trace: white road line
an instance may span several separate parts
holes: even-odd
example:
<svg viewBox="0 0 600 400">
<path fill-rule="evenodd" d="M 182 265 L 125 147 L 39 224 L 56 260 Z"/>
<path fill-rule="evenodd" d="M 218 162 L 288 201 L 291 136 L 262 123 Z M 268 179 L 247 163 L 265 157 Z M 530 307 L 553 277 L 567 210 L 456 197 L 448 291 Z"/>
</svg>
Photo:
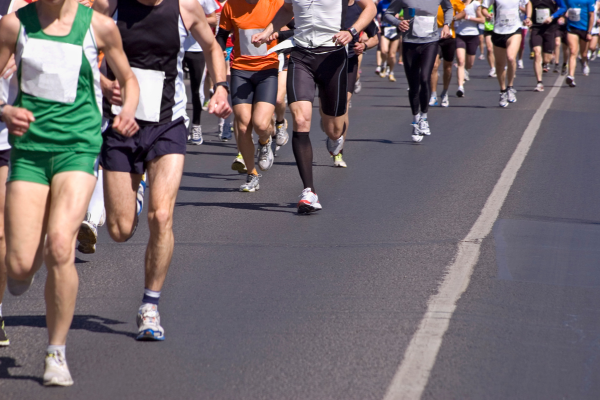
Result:
<svg viewBox="0 0 600 400">
<path fill-rule="evenodd" d="M 443 340 L 458 301 L 469 285 L 471 276 L 479 257 L 482 240 L 489 234 L 499 214 L 500 210 L 537 134 L 545 115 L 561 88 L 565 77 L 557 77 L 555 85 L 534 115 L 483 208 L 480 215 L 465 238 L 458 245 L 456 257 L 447 269 L 444 279 L 437 293 L 429 299 L 428 308 L 406 350 L 404 358 L 390 384 L 383 400 L 420 399 L 427 384 Z"/>
</svg>

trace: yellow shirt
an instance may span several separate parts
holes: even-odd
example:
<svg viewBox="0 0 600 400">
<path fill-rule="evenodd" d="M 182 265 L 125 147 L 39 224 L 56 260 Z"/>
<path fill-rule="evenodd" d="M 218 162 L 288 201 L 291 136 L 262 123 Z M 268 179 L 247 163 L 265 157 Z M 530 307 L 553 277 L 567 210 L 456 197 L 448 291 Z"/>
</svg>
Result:
<svg viewBox="0 0 600 400">
<path fill-rule="evenodd" d="M 465 9 L 465 5 L 462 0 L 451 0 L 452 5 L 454 12 L 454 17 Z M 441 28 L 444 26 L 444 13 L 440 5 L 438 9 L 438 15 L 437 17 L 438 27 Z M 454 26 L 454 20 L 450 26 L 452 37 L 455 38 L 456 36 Z"/>
</svg>

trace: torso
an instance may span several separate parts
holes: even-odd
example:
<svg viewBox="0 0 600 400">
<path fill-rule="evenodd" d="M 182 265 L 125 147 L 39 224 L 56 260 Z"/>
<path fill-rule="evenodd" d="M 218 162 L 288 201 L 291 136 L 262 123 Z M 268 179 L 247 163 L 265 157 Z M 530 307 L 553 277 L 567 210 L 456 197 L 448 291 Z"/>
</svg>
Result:
<svg viewBox="0 0 600 400">
<path fill-rule="evenodd" d="M 292 0 L 294 16 L 296 25 L 294 39 L 297 45 L 307 48 L 326 47 L 336 47 L 336 43 L 331 38 L 344 29 L 345 15 L 347 11 L 348 4 L 348 0 L 323 0 L 319 1 L 311 0 Z"/>
</svg>

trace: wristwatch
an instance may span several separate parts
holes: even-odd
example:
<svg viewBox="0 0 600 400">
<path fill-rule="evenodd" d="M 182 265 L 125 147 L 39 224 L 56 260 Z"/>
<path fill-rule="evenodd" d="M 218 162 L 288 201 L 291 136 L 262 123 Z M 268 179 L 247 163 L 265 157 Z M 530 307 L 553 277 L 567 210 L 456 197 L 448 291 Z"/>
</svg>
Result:
<svg viewBox="0 0 600 400">
<path fill-rule="evenodd" d="M 229 92 L 230 94 L 230 88 L 228 82 L 224 81 L 222 82 L 218 82 L 214 84 L 213 90 L 216 92 L 217 87 L 221 86 L 224 87 L 228 94 Z"/>
<path fill-rule="evenodd" d="M 0 121 L 4 121 L 3 119 L 4 109 L 7 104 L 5 103 L 0 105 Z"/>
<path fill-rule="evenodd" d="M 354 38 L 356 38 L 357 37 L 359 33 L 358 32 L 354 27 L 351 27 L 346 30 L 349 31 Z"/>
</svg>

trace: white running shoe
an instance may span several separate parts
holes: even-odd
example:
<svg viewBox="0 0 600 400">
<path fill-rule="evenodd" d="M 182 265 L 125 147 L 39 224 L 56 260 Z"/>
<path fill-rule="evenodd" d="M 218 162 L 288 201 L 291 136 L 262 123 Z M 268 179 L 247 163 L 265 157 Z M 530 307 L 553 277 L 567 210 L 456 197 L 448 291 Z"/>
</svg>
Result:
<svg viewBox="0 0 600 400">
<path fill-rule="evenodd" d="M 465 92 L 464 87 L 460 86 L 459 87 L 456 94 L 457 96 L 457 97 L 461 98 L 465 96 Z"/>
<path fill-rule="evenodd" d="M 446 93 L 443 97 L 442 95 L 441 107 L 449 107 L 449 98 L 447 94 Z"/>
<path fill-rule="evenodd" d="M 146 188 L 146 180 L 145 182 L 146 175 L 144 174 L 141 181 L 140 182 L 137 192 L 136 197 L 137 216 L 139 217 L 143 210 L 144 201 L 144 197 Z"/>
<path fill-rule="evenodd" d="M 334 162 L 334 167 L 345 168 L 347 167 L 347 165 L 345 161 L 344 162 L 343 157 L 341 153 L 337 154 L 339 155 L 333 156 L 332 155 Z"/>
<path fill-rule="evenodd" d="M 429 103 L 429 106 L 438 106 L 438 101 L 436 96 L 432 95 L 431 95 Z"/>
<path fill-rule="evenodd" d="M 96 245 L 98 236 L 97 231 L 97 227 L 94 223 L 90 221 L 90 213 L 87 213 L 85 219 L 81 225 L 78 233 L 77 240 L 79 243 L 77 248 L 81 253 L 86 254 L 91 254 L 95 253 L 96 249 Z"/>
<path fill-rule="evenodd" d="M 517 91 L 513 88 L 509 88 L 507 91 L 507 99 L 509 103 L 513 103 L 517 102 L 516 93 Z"/>
<path fill-rule="evenodd" d="M 255 192 L 255 191 L 260 189 L 259 178 L 263 176 L 261 175 L 248 174 L 246 183 L 242 184 L 240 188 L 240 191 L 245 192 Z"/>
<path fill-rule="evenodd" d="M 376 75 L 379 75 L 381 72 L 381 67 L 379 66 L 377 66 L 375 72 Z"/>
<path fill-rule="evenodd" d="M 524 69 L 524 67 L 523 60 L 518 60 L 517 65 L 518 69 Z"/>
<path fill-rule="evenodd" d="M 544 87 L 543 83 L 539 82 L 536 86 L 534 90 L 536 92 L 544 92 Z"/>
<path fill-rule="evenodd" d="M 287 120 L 284 119 L 284 123 L 280 124 L 276 124 L 275 128 L 276 134 L 276 139 L 275 137 L 276 145 L 279 147 L 283 146 L 288 143 L 289 139 L 289 134 L 287 131 Z"/>
<path fill-rule="evenodd" d="M 64 354 L 59 350 L 57 350 L 52 353 L 47 353 L 45 360 L 45 371 L 43 377 L 43 386 L 72 386 L 74 382 L 69 371 L 67 363 Z"/>
<path fill-rule="evenodd" d="M 389 81 L 392 82 L 396 82 L 396 78 L 395 77 L 394 72 L 389 72 L 388 77 Z"/>
<path fill-rule="evenodd" d="M 481 61 L 485 60 L 485 58 L 484 54 L 480 54 L 479 56 L 479 60 L 481 60 Z"/>
<path fill-rule="evenodd" d="M 464 73 L 464 77 L 465 81 L 470 81 L 470 74 L 469 70 L 465 68 Z"/>
<path fill-rule="evenodd" d="M 344 143 L 344 138 L 342 134 L 342 136 L 336 140 L 332 140 L 328 136 L 326 142 L 327 148 L 331 155 L 334 156 L 338 154 L 343 149 Z"/>
<path fill-rule="evenodd" d="M 164 340 L 164 330 L 160 324 L 160 316 L 156 305 L 146 303 L 139 308 L 136 320 L 138 328 L 138 334 L 135 340 L 144 341 L 160 341 Z"/>
<path fill-rule="evenodd" d="M 489 72 L 488 77 L 497 77 L 496 70 L 495 68 L 491 68 Z"/>
<path fill-rule="evenodd" d="M 503 107 L 507 107 L 509 102 L 508 101 L 508 93 L 506 92 L 501 92 L 500 95 L 499 106 L 505 108 Z"/>
<path fill-rule="evenodd" d="M 567 76 L 566 79 L 566 83 L 571 87 L 576 87 L 576 83 L 575 82 L 574 77 L 571 76 Z"/>
<path fill-rule="evenodd" d="M 200 145 L 203 143 L 203 139 L 201 127 L 200 125 L 193 125 L 191 139 L 189 143 L 193 145 Z"/>
<path fill-rule="evenodd" d="M 269 170 L 273 166 L 274 160 L 274 156 L 271 145 L 272 145 L 272 139 L 270 136 L 268 142 L 264 145 L 259 142 L 258 147 L 258 160 L 259 160 L 258 164 L 259 168 L 263 171 Z"/>
<path fill-rule="evenodd" d="M 413 142 L 416 143 L 420 143 L 423 139 L 423 135 L 420 130 L 419 127 L 419 123 L 414 123 L 410 125 L 413 127 L 412 138 Z"/>
<path fill-rule="evenodd" d="M 429 136 L 431 135 L 431 133 L 427 118 L 421 118 L 419 121 L 418 126 L 419 124 L 419 129 L 422 135 Z"/>
<path fill-rule="evenodd" d="M 356 82 L 354 92 L 354 94 L 359 94 L 361 92 L 362 88 L 362 84 L 359 78 Z"/>
<path fill-rule="evenodd" d="M 312 192 L 311 188 L 305 188 L 300 195 L 300 199 L 297 205 L 299 215 L 300 214 L 308 214 L 312 212 L 321 211 L 322 207 L 319 202 L 318 197 L 315 193 Z"/>
<path fill-rule="evenodd" d="M 587 62 L 585 64 L 584 62 L 583 69 L 583 75 L 585 76 L 589 76 L 590 72 L 590 68 Z"/>
</svg>

